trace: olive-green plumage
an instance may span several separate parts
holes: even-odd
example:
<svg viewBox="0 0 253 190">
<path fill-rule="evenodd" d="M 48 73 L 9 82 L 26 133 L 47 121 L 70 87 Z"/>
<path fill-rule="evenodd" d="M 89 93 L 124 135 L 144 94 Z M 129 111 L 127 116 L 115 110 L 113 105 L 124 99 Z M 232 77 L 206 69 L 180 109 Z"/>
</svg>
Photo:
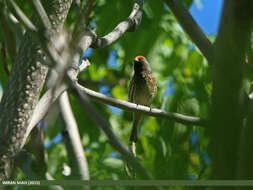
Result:
<svg viewBox="0 0 253 190">
<path fill-rule="evenodd" d="M 134 60 L 134 75 L 130 83 L 128 98 L 129 96 L 129 101 L 138 104 L 148 106 L 151 104 L 156 94 L 157 90 L 156 81 L 152 73 L 150 66 L 145 57 L 141 56 L 137 56 Z M 133 115 L 133 125 L 131 133 L 130 140 L 132 142 L 136 142 L 137 140 L 138 128 L 138 124 L 141 118 L 141 113 L 135 112 Z"/>
</svg>

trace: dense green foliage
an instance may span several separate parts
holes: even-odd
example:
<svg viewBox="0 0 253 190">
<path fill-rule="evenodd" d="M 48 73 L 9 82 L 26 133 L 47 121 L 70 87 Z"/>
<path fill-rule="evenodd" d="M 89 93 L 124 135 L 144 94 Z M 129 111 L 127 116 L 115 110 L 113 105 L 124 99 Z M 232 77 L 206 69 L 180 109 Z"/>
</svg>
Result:
<svg viewBox="0 0 253 190">
<path fill-rule="evenodd" d="M 144 55 L 150 61 L 158 86 L 158 93 L 152 106 L 170 112 L 174 112 L 206 118 L 210 109 L 211 81 L 210 69 L 207 62 L 182 29 L 172 13 L 166 9 L 161 1 L 150 1 L 145 1 L 142 22 L 137 31 L 124 34 L 115 44 L 103 49 L 94 49 L 89 57 L 91 66 L 79 75 L 79 79 L 105 82 L 107 85 L 103 92 L 118 99 L 127 100 L 129 82 L 133 69 L 133 58 L 137 55 Z M 137 156 L 146 169 L 151 172 L 155 179 L 207 179 L 210 175 L 210 162 L 207 157 L 209 137 L 208 131 L 198 126 L 187 126 L 165 119 L 144 116 L 141 122 L 140 137 L 137 146 Z M 76 99 L 70 95 L 71 102 L 78 125 L 83 145 L 88 161 L 91 179 L 129 179 L 124 168 L 124 163 L 121 158 L 111 146 L 103 132 L 96 126 Z M 128 17 L 132 6 L 132 1 L 99 0 L 91 16 L 91 25 L 96 26 L 99 37 L 109 32 L 121 21 Z M 132 114 L 124 111 L 115 110 L 101 103 L 93 102 L 102 115 L 109 121 L 116 135 L 127 145 L 132 123 Z M 69 165 L 66 154 L 66 150 L 62 141 L 47 148 L 48 156 L 48 172 L 57 179 L 70 179 L 71 176 L 63 176 L 63 164 Z M 49 142 L 61 131 L 55 110 L 51 110 L 44 122 L 47 126 L 45 133 L 45 143 Z M 73 4 L 64 28 L 70 31 L 74 27 L 76 16 L 76 8 Z M 3 70 L 2 64 L 0 64 L 0 81 L 4 91 L 7 77 Z M 23 2 L 19 5 L 30 17 L 33 9 Z M 107 60 L 113 51 L 117 62 L 112 61 L 113 65 L 109 64 Z M 91 85 L 86 86 L 97 91 L 101 90 L 101 85 Z M 17 172 L 19 178 L 25 178 L 21 172 Z M 187 7 L 192 3 L 186 0 Z M 7 59 L 9 68 L 11 60 Z M 2 40 L 4 34 L 0 34 Z"/>
</svg>

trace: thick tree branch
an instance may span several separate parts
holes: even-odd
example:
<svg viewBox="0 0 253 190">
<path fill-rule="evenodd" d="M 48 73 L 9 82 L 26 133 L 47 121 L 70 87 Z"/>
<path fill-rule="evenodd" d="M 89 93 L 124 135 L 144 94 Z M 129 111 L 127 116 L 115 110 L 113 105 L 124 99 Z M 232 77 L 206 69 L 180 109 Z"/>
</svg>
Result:
<svg viewBox="0 0 253 190">
<path fill-rule="evenodd" d="M 182 4 L 179 0 L 163 0 L 168 6 L 171 10 L 182 26 L 185 32 L 189 35 L 192 40 L 197 46 L 199 49 L 210 63 L 212 59 L 213 61 L 214 53 L 214 48 L 212 44 L 204 33 L 199 26 L 192 17 L 188 11 Z"/>
<path fill-rule="evenodd" d="M 222 17 L 216 43 L 216 49 L 213 67 L 213 83 L 212 102 L 213 100 L 212 115 L 211 143 L 213 171 L 212 176 L 217 179 L 232 179 L 237 178 L 236 169 L 238 158 L 238 147 L 240 135 L 243 124 L 242 114 L 240 108 L 242 93 L 243 65 L 245 58 L 246 49 L 250 40 L 250 34 L 252 23 L 252 0 L 246 0 L 241 1 L 233 0 L 225 0 L 223 10 Z"/>
<path fill-rule="evenodd" d="M 86 94 L 91 98 L 100 102 L 114 106 L 123 109 L 127 111 L 136 112 L 141 112 L 148 115 L 156 117 L 161 117 L 166 119 L 170 119 L 183 124 L 190 125 L 196 125 L 206 127 L 208 126 L 208 121 L 197 117 L 187 116 L 182 114 L 176 113 L 166 112 L 162 110 L 145 106 L 139 105 L 129 102 L 113 98 L 97 92 L 93 91 L 78 84 L 77 84 L 76 88 L 77 87 L 81 93 Z"/>
<path fill-rule="evenodd" d="M 6 89 L 5 90 L 0 105 L 0 130 L 2 131 L 0 135 L 0 179 L 6 179 L 10 176 L 12 168 L 10 166 L 12 165 L 14 156 L 20 151 L 20 147 L 26 130 L 37 102 L 47 74 L 48 68 L 40 62 L 44 59 L 44 55 L 40 49 L 39 44 L 33 41 L 34 40 L 33 32 L 27 32 L 21 44 L 19 51 L 12 68 Z M 43 5 L 48 3 L 52 6 L 48 14 L 52 22 L 53 19 L 53 31 L 55 33 L 61 29 L 69 9 L 72 2 L 71 0 L 64 1 L 58 0 L 43 1 Z M 32 25 L 30 27 L 34 29 Z M 12 2 L 13 0 L 7 1 Z"/>
<path fill-rule="evenodd" d="M 131 31 L 135 31 L 140 23 L 141 21 L 142 14 L 143 0 L 135 0 L 135 2 L 131 13 L 129 17 L 125 20 L 118 24 L 113 31 L 103 37 L 96 37 L 95 41 L 93 42 L 91 47 L 96 48 L 103 48 L 111 44 L 117 40 L 126 32 Z"/>
</svg>

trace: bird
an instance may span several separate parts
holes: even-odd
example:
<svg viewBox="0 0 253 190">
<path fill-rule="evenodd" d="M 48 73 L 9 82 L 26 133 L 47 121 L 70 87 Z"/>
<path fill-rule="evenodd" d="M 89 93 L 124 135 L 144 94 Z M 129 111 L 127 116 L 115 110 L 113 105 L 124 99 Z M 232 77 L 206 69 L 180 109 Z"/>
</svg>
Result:
<svg viewBox="0 0 253 190">
<path fill-rule="evenodd" d="M 150 106 L 157 92 L 157 89 L 156 80 L 153 74 L 150 66 L 147 60 L 144 56 L 136 56 L 134 59 L 134 74 L 130 82 L 128 95 L 129 101 L 138 105 Z M 136 143 L 138 139 L 137 134 L 138 136 L 138 125 L 142 116 L 142 114 L 138 112 L 134 112 L 133 115 L 133 124 L 131 133 L 129 141 L 135 144 Z"/>
</svg>

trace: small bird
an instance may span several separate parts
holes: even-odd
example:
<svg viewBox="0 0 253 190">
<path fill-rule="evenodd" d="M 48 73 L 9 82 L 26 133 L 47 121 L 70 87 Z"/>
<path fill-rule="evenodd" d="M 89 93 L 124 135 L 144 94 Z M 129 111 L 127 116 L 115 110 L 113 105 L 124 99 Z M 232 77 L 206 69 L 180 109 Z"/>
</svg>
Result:
<svg viewBox="0 0 253 190">
<path fill-rule="evenodd" d="M 129 90 L 129 95 L 128 93 L 129 101 L 140 105 L 142 105 L 149 106 L 152 102 L 156 94 L 157 90 L 156 82 L 155 78 L 152 73 L 150 66 L 146 58 L 142 56 L 136 56 L 134 60 L 134 74 L 130 83 Z M 141 118 L 141 113 L 135 112 L 133 115 L 133 125 L 130 138 L 130 142 L 132 142 L 136 143 L 137 141 L 138 128 L 138 124 Z"/>
</svg>

